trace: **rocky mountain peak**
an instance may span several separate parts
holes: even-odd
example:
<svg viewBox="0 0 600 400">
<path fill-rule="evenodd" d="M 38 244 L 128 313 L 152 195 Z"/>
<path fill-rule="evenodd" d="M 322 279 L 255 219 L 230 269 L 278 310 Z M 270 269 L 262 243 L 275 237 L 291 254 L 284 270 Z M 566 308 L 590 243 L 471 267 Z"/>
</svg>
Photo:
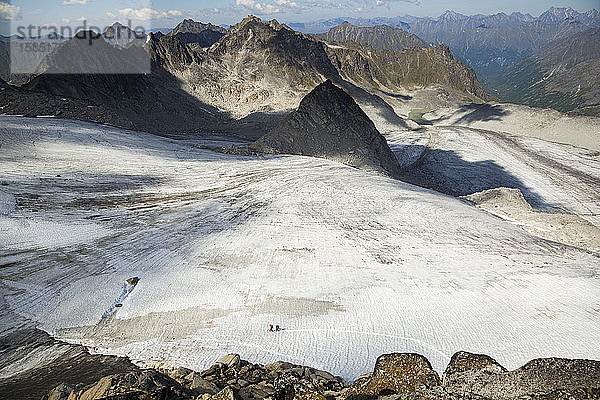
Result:
<svg viewBox="0 0 600 400">
<path fill-rule="evenodd" d="M 539 20 L 546 23 L 557 23 L 569 19 L 573 19 L 578 18 L 580 14 L 571 7 L 563 8 L 552 7 L 539 16 Z"/>
<path fill-rule="evenodd" d="M 250 15 L 242 20 L 241 22 L 233 26 L 230 30 L 230 35 L 251 34 L 266 35 L 276 32 L 284 30 L 295 33 L 297 33 L 286 25 L 279 23 L 276 19 L 266 22 L 257 17 Z"/>
<path fill-rule="evenodd" d="M 276 30 L 286 29 L 292 31 L 293 31 L 291 28 L 284 24 L 279 23 L 276 19 L 274 19 L 270 21 L 269 20 L 268 24 L 270 27 Z"/>
<path fill-rule="evenodd" d="M 148 72 L 149 62 L 149 56 L 141 46 L 131 46 L 136 39 L 120 38 L 116 35 L 110 35 L 109 38 L 92 30 L 81 30 L 72 38 L 64 42 L 54 51 L 46 56 L 37 68 L 37 73 L 90 74 L 132 74 Z M 140 45 L 144 45 L 145 39 L 139 38 Z M 113 39 L 115 43 L 109 43 Z M 129 41 L 129 45 L 124 44 Z"/>
<path fill-rule="evenodd" d="M 250 25 L 265 25 L 262 19 L 259 18 L 253 15 L 249 15 L 243 19 L 238 23 L 231 28 L 231 32 L 238 31 L 243 28 Z"/>
<path fill-rule="evenodd" d="M 329 78 L 335 78 L 338 74 L 324 50 L 325 44 L 314 38 L 292 30 L 286 26 L 274 21 L 266 23 L 256 17 L 250 16 L 231 28 L 227 34 L 210 49 L 210 54 L 216 57 L 220 57 L 230 54 L 243 55 L 245 69 L 252 65 L 260 70 L 264 70 L 266 59 L 269 66 L 268 74 L 281 76 L 297 85 L 312 87 L 322 81 L 322 76 Z"/>
<path fill-rule="evenodd" d="M 183 44 L 196 43 L 202 47 L 210 47 L 224 36 L 227 30 L 221 27 L 210 24 L 206 24 L 194 21 L 191 19 L 185 19 L 166 35 L 172 37 L 177 37 Z"/>
<path fill-rule="evenodd" d="M 263 22 L 259 17 L 249 16 L 230 28 L 223 41 L 225 43 L 230 47 L 234 44 L 239 45 L 247 41 L 256 42 L 256 40 L 266 41 L 270 37 L 274 36 L 277 31 L 273 26 Z"/>
<path fill-rule="evenodd" d="M 117 21 L 113 23 L 107 30 L 111 28 L 118 29 L 122 28 L 126 28 L 126 26 L 125 26 L 119 22 Z"/>
<path fill-rule="evenodd" d="M 469 18 L 468 17 L 464 15 L 451 10 L 446 10 L 439 18 L 440 21 L 454 22 L 459 21 L 465 19 Z"/>
<path fill-rule="evenodd" d="M 47 39 L 52 40 L 60 40 L 64 39 L 64 37 L 55 32 L 52 32 L 46 36 Z"/>
<path fill-rule="evenodd" d="M 146 41 L 146 36 L 142 34 L 138 34 L 129 27 L 124 25 L 119 22 L 116 22 L 109 27 L 108 27 L 102 35 L 106 41 L 111 45 L 116 46 L 123 48 L 126 48 L 134 44 L 141 45 Z"/>
<path fill-rule="evenodd" d="M 407 49 L 413 47 L 428 47 L 429 44 L 417 36 L 398 28 L 394 28 L 387 25 L 380 25 L 369 27 L 356 26 L 344 21 L 342 24 L 332 28 L 327 33 L 316 36 L 326 41 L 343 43 L 346 42 L 353 42 L 369 46 L 377 50 L 390 50 L 397 51 Z"/>
<path fill-rule="evenodd" d="M 201 22 L 197 22 L 191 19 L 185 19 L 175 27 L 168 35 L 173 36 L 177 35 L 179 33 L 200 33 L 207 30 L 211 30 L 217 32 L 224 33 L 228 31 L 226 29 L 212 24 L 211 23 L 205 24 Z"/>
<path fill-rule="evenodd" d="M 253 150 L 276 154 L 292 154 L 312 156 L 330 159 L 358 168 L 370 171 L 377 171 L 392 175 L 399 174 L 399 165 L 385 139 L 377 130 L 374 124 L 356 103 L 352 97 L 328 80 L 319 85 L 302 100 L 297 110 L 293 112 L 278 126 L 250 146 Z"/>
</svg>

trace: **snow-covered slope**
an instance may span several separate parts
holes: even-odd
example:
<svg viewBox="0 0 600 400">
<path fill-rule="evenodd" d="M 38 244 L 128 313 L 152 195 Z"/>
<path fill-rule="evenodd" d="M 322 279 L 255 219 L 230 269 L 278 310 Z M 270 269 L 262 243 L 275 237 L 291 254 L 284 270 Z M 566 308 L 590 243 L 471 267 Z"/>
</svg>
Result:
<svg viewBox="0 0 600 400">
<path fill-rule="evenodd" d="M 456 350 L 493 354 L 506 367 L 516 367 L 533 358 L 547 356 L 599 359 L 600 259 L 596 254 L 540 239 L 461 200 L 333 162 L 297 156 L 254 158 L 225 155 L 194 147 L 195 142 L 183 142 L 91 124 L 1 116 L 0 132 L 0 266 L 0 290 L 8 309 L 0 313 L 3 330 L 26 318 L 59 337 L 93 346 L 97 351 L 128 355 L 142 364 L 174 364 L 203 369 L 225 353 L 235 352 L 252 361 L 287 360 L 324 369 L 351 379 L 371 369 L 377 355 L 394 351 L 412 351 L 427 355 L 439 372 Z M 138 276 L 140 281 L 123 296 L 125 280 Z M 267 324 L 280 324 L 284 331 L 267 333 Z M 116 311 L 99 322 L 112 306 Z"/>
</svg>

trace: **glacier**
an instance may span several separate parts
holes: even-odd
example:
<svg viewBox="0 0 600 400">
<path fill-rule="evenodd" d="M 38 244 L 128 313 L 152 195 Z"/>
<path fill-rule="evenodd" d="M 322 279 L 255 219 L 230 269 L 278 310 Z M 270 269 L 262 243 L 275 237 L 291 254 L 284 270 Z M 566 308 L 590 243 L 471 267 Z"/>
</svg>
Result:
<svg viewBox="0 0 600 400">
<path fill-rule="evenodd" d="M 489 354 L 510 369 L 537 357 L 600 358 L 600 256 L 595 252 L 545 240 L 462 199 L 322 159 L 297 156 L 248 157 L 223 154 L 206 149 L 202 139 L 178 140 L 82 122 L 0 116 L 0 290 L 5 306 L 0 318 L 1 331 L 32 324 L 67 342 L 84 344 L 97 353 L 124 355 L 144 366 L 183 366 L 201 371 L 226 353 L 238 353 L 244 359 L 265 363 L 281 360 L 312 366 L 352 380 L 371 369 L 379 354 L 394 352 L 423 353 L 440 373 L 454 352 L 461 350 Z M 546 205 L 561 202 L 578 210 L 596 213 L 598 203 L 583 189 L 569 197 L 570 179 L 547 182 L 539 168 L 513 168 Z M 460 157 L 484 160 L 500 152 L 484 140 L 488 135 L 445 128 L 440 131 L 447 143 L 460 142 Z M 524 138 L 521 142 L 550 157 L 570 157 L 567 146 Z M 123 298 L 122 306 L 99 321 L 121 293 L 125 280 L 139 276 L 139 284 Z M 268 324 L 280 324 L 282 332 L 268 332 Z M 414 147 L 406 151 L 416 157 Z"/>
</svg>

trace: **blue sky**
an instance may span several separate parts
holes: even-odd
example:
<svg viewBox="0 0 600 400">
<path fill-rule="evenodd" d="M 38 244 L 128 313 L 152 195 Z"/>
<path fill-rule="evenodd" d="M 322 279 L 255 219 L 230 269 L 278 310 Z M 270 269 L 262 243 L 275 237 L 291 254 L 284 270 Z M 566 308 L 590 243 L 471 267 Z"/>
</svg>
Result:
<svg viewBox="0 0 600 400">
<path fill-rule="evenodd" d="M 550 3 L 546 0 L 498 0 L 460 1 L 438 0 L 226 0 L 222 1 L 210 0 L 157 0 L 153 1 L 131 0 L 13 0 L 9 3 L 0 0 L 0 21 L 5 29 L 9 23 L 14 31 L 16 26 L 51 24 L 77 26 L 85 19 L 88 25 L 106 26 L 117 20 L 124 22 L 131 19 L 134 25 L 149 27 L 172 27 L 184 18 L 219 24 L 233 24 L 250 13 L 266 19 L 275 18 L 282 22 L 302 22 L 335 17 L 358 16 L 366 17 L 381 16 L 395 16 L 407 14 L 418 16 L 438 16 L 448 9 L 467 14 L 507 12 L 518 11 L 538 15 L 551 6 L 564 7 L 572 7 L 579 11 L 586 11 L 593 8 L 600 8 L 600 0 L 554 0 Z"/>
</svg>

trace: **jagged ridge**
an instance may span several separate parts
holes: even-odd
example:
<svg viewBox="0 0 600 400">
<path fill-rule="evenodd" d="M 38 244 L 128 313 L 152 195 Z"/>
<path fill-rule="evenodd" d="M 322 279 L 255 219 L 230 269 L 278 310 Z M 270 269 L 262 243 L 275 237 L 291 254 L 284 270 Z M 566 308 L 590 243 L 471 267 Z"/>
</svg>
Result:
<svg viewBox="0 0 600 400">
<path fill-rule="evenodd" d="M 347 22 L 342 23 L 342 24 L 332 28 L 327 33 L 321 34 L 316 36 L 326 41 L 340 43 L 353 42 L 369 46 L 377 50 L 390 50 L 397 51 L 407 49 L 414 47 L 429 47 L 429 44 L 417 36 L 398 28 L 394 28 L 386 25 L 381 25 L 370 27 L 363 27 L 355 26 Z"/>
</svg>

